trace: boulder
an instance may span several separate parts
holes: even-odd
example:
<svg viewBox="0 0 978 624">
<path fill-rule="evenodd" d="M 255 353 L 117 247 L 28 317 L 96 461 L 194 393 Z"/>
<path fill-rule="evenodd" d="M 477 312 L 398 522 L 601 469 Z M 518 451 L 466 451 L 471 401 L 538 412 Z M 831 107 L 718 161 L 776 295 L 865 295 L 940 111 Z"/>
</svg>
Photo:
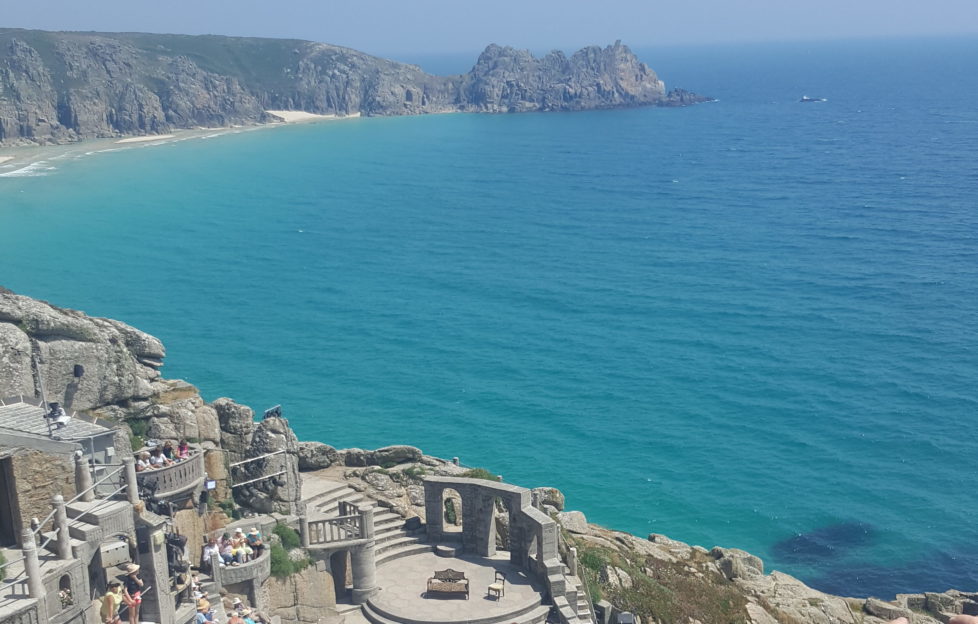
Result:
<svg viewBox="0 0 978 624">
<path fill-rule="evenodd" d="M 202 441 L 208 441 L 219 445 L 221 441 L 221 432 L 219 420 L 216 410 L 212 406 L 206 405 L 201 405 L 195 409 L 194 416 L 198 429 L 198 438 Z"/>
<path fill-rule="evenodd" d="M 717 561 L 718 567 L 728 580 L 733 580 L 739 578 L 747 578 L 755 576 L 764 576 L 763 560 L 745 551 L 737 549 L 726 549 L 715 546 L 710 553 Z"/>
<path fill-rule="evenodd" d="M 864 605 L 864 610 L 869 614 L 887 620 L 892 620 L 897 618 L 904 617 L 911 621 L 913 613 L 910 609 L 905 608 L 873 598 L 868 598 Z"/>
<path fill-rule="evenodd" d="M 232 463 L 242 460 L 250 447 L 255 427 L 253 410 L 247 406 L 241 405 L 228 398 L 219 398 L 211 404 L 217 415 L 220 429 L 220 443 L 223 448 L 228 451 L 229 458 Z"/>
<path fill-rule="evenodd" d="M 355 467 L 364 467 L 370 465 L 370 452 L 357 448 L 351 448 L 340 451 L 340 453 L 346 466 Z"/>
<path fill-rule="evenodd" d="M 531 490 L 532 501 L 534 506 L 542 510 L 545 504 L 554 508 L 558 511 L 564 511 L 565 498 L 561 491 L 555 488 L 549 487 L 539 487 Z"/>
<path fill-rule="evenodd" d="M 557 520 L 567 531 L 579 534 L 587 534 L 589 531 L 588 524 L 585 515 L 579 511 L 564 511 L 557 514 Z"/>
<path fill-rule="evenodd" d="M 298 442 L 286 419 L 272 416 L 258 423 L 252 435 L 251 443 L 245 453 L 245 459 L 253 458 L 255 460 L 231 469 L 235 484 L 261 478 L 261 480 L 236 489 L 235 496 L 241 504 L 261 513 L 297 514 L 299 510 L 301 495 L 301 478 L 298 467 Z"/>
<path fill-rule="evenodd" d="M 402 445 L 396 445 L 378 449 L 373 452 L 370 458 L 371 464 L 376 465 L 395 464 L 420 461 L 422 457 L 422 453 L 420 449 L 412 446 Z"/>
<path fill-rule="evenodd" d="M 299 469 L 302 471 L 308 471 L 324 469 L 338 462 L 340 458 L 339 452 L 332 446 L 319 442 L 298 442 L 298 453 Z"/>
</svg>

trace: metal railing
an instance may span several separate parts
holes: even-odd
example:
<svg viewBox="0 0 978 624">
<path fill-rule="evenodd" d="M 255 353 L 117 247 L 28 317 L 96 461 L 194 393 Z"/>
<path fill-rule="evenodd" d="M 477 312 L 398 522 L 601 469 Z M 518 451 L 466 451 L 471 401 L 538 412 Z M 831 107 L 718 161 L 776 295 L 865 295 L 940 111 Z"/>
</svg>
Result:
<svg viewBox="0 0 978 624">
<path fill-rule="evenodd" d="M 342 541 L 358 539 L 363 536 L 360 514 L 354 514 L 308 522 L 308 545 L 319 545 Z"/>
</svg>

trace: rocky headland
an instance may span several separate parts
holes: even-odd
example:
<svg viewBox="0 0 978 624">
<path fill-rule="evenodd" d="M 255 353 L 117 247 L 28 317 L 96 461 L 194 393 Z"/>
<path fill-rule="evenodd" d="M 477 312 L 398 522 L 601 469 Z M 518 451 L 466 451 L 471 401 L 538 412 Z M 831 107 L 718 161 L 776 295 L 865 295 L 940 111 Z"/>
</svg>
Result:
<svg viewBox="0 0 978 624">
<path fill-rule="evenodd" d="M 320 479 L 340 481 L 401 517 L 425 519 L 423 480 L 427 475 L 493 478 L 491 473 L 427 455 L 411 446 L 392 446 L 376 450 L 337 449 L 322 442 L 300 442 L 282 417 L 255 421 L 253 410 L 224 397 L 208 404 L 193 385 L 163 378 L 159 371 L 166 353 L 160 340 L 118 321 L 93 317 L 0 289 L 0 397 L 42 395 L 65 404 L 70 410 L 120 427 L 116 442 L 120 454 L 144 438 L 192 438 L 219 458 L 225 452 L 232 462 L 282 450 L 289 456 L 290 478 L 266 480 L 234 491 L 237 505 L 258 513 L 286 512 L 301 498 L 295 483 Z M 533 504 L 561 524 L 559 549 L 575 548 L 592 597 L 639 615 L 643 622 L 680 623 L 749 622 L 755 624 L 875 624 L 903 616 L 916 624 L 945 622 L 956 613 L 978 613 L 978 593 L 955 591 L 863 599 L 829 595 L 811 588 L 797 579 L 777 571 L 766 571 L 760 558 L 738 549 L 692 546 L 655 533 L 643 538 L 587 523 L 584 513 L 570 510 L 563 494 L 554 488 L 542 487 L 533 490 Z M 284 621 L 317 622 L 328 609 L 324 582 L 311 567 L 287 579 L 271 578 L 274 610 Z M 496 518 L 499 546 L 505 548 L 507 515 L 500 510 Z M 261 461 L 234 477 L 241 482 L 261 475 Z M 207 469 L 212 478 L 223 473 L 225 462 L 208 460 Z M 81 379 L 72 375 L 75 364 L 85 367 Z M 229 497 L 226 488 L 214 495 Z"/>
<path fill-rule="evenodd" d="M 448 112 L 495 112 L 560 111 L 653 105 L 682 106 L 708 99 L 682 90 L 668 91 L 656 74 L 619 41 L 609 47 L 586 47 L 569 57 L 554 51 L 539 60 L 526 51 L 490 44 L 467 75 L 431 76 L 416 66 L 395 62 L 338 46 L 299 40 L 120 33 L 82 33 L 0 29 L 0 145 L 63 143 L 90 138 L 163 134 L 175 129 L 256 124 L 272 121 L 265 110 L 293 110 L 326 115 L 408 115 Z"/>
</svg>

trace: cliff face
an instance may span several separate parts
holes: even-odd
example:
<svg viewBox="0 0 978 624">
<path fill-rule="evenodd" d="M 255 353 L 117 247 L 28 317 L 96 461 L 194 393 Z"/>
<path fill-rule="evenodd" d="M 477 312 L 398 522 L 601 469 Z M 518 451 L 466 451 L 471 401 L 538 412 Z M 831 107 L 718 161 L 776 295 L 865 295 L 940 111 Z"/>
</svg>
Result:
<svg viewBox="0 0 978 624">
<path fill-rule="evenodd" d="M 572 110 L 647 105 L 685 105 L 706 99 L 692 94 L 666 94 L 664 84 L 620 42 L 606 48 L 587 47 L 568 58 L 556 51 L 538 60 L 526 51 L 492 45 L 482 54 L 473 70 L 464 76 L 439 77 L 426 74 L 419 68 L 331 45 L 294 40 L 142 34 L 59 33 L 0 28 L 0 144 L 62 142 L 127 134 L 157 134 L 176 128 L 215 127 L 268 122 L 264 109 L 299 110 L 322 114 L 401 115 L 456 111 L 497 112 Z"/>
</svg>

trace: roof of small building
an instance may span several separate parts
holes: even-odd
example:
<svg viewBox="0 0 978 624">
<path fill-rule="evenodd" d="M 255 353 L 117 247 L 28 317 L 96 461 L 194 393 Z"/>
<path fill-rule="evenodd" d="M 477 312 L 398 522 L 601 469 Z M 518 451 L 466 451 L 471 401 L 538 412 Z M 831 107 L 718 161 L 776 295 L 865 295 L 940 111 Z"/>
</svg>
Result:
<svg viewBox="0 0 978 624">
<path fill-rule="evenodd" d="M 91 423 L 77 417 L 73 417 L 62 428 L 55 428 L 54 424 L 44 417 L 46 410 L 42 407 L 25 402 L 5 402 L 0 407 L 0 433 L 4 432 L 25 434 L 68 441 L 76 441 L 113 432 L 113 430 L 97 424 Z M 49 437 L 49 423 L 51 427 Z"/>
</svg>

